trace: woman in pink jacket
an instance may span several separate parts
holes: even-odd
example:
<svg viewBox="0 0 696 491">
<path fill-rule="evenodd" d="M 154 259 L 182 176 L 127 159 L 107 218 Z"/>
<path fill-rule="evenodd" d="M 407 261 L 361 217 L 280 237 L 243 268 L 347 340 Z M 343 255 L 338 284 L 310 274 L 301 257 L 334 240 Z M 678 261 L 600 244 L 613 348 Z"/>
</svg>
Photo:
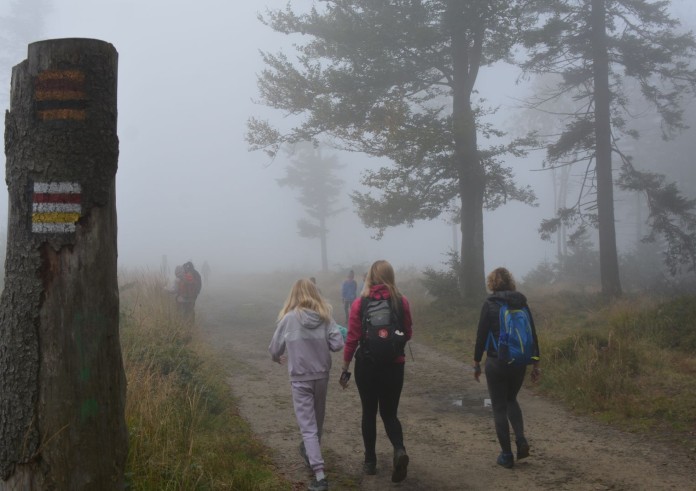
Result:
<svg viewBox="0 0 696 491">
<path fill-rule="evenodd" d="M 370 476 L 376 474 L 376 417 L 379 412 L 389 439 L 393 447 L 393 466 L 391 478 L 393 482 L 401 482 L 406 478 L 409 459 L 404 446 L 402 427 L 397 415 L 399 402 L 404 380 L 405 344 L 412 336 L 412 321 L 408 300 L 396 288 L 394 270 L 390 263 L 384 260 L 377 260 L 370 268 L 361 294 L 353 303 L 350 311 L 348 331 L 344 351 L 343 373 L 348 373 L 351 362 L 355 356 L 355 379 L 362 405 L 362 419 L 361 426 L 365 452 L 363 471 Z M 368 329 L 372 323 L 366 313 L 371 306 L 385 300 L 390 307 L 394 326 L 390 327 L 391 336 L 398 336 L 396 353 L 385 361 L 380 360 L 371 352 Z M 341 380 L 345 389 L 347 378 L 342 375 Z"/>
</svg>

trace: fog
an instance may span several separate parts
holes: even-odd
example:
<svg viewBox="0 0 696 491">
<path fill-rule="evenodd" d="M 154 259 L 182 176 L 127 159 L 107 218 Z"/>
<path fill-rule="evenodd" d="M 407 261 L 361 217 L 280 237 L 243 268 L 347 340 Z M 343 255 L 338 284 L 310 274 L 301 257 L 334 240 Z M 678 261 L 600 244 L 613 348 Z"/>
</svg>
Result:
<svg viewBox="0 0 696 491">
<path fill-rule="evenodd" d="M 257 104 L 256 74 L 263 68 L 258 50 L 274 52 L 291 45 L 292 39 L 277 34 L 256 19 L 257 12 L 270 8 L 285 8 L 287 0 L 244 1 L 212 0 L 193 2 L 154 0 L 62 0 L 52 2 L 44 19 L 45 29 L 32 40 L 74 37 L 96 38 L 113 44 L 119 54 L 118 109 L 120 152 L 117 188 L 119 263 L 125 267 L 158 270 L 164 254 L 171 266 L 192 259 L 198 266 L 207 260 L 215 271 L 268 271 L 276 269 L 298 269 L 313 275 L 321 266 L 319 241 L 298 237 L 296 221 L 304 215 L 292 189 L 278 186 L 276 180 L 283 175 L 287 159 L 283 152 L 272 162 L 263 152 L 249 152 L 244 137 L 248 116 L 283 117 Z M 398 268 L 440 266 L 444 253 L 454 245 L 452 226 L 440 220 L 387 230 L 379 242 L 372 238 L 376 232 L 363 227 L 354 212 L 348 194 L 359 186 L 360 171 L 384 164 L 359 154 L 334 152 L 345 166 L 340 176 L 345 182 L 343 205 L 348 209 L 329 223 L 328 255 L 331 268 L 338 269 L 386 258 Z M 503 264 L 520 276 L 544 259 L 554 259 L 556 245 L 539 240 L 537 230 L 540 220 L 553 214 L 550 174 L 539 171 L 544 154 L 537 154 L 521 161 L 510 162 L 520 183 L 533 185 L 540 200 L 537 208 L 512 203 L 485 215 L 486 270 Z M 504 66 L 481 70 L 479 84 L 481 96 L 500 108 L 495 118 L 506 129 L 511 129 L 518 98 L 525 96 L 525 85 L 516 85 L 517 69 Z M 2 187 L 0 198 L 0 221 L 7 222 L 7 189 Z M 681 17 L 694 15 L 693 6 L 685 0 L 676 4 Z M 15 58 L 14 65 L 26 58 L 26 49 Z M 514 236 L 514 251 L 504 238 Z M 7 95 L 3 89 L 3 106 L 8 108 Z M 8 81 L 10 66 L 1 67 L 7 74 Z"/>
</svg>

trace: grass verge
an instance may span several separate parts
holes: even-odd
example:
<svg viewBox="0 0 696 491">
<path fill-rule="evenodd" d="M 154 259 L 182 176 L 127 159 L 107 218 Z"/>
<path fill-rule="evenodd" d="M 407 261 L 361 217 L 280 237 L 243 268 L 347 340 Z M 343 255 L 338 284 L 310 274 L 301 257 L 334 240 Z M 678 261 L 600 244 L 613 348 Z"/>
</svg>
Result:
<svg viewBox="0 0 696 491">
<path fill-rule="evenodd" d="M 587 414 L 630 431 L 645 431 L 658 438 L 682 443 L 693 452 L 696 445 L 696 327 L 696 298 L 692 296 L 664 299 L 642 296 L 628 297 L 608 305 L 598 294 L 556 293 L 535 296 L 532 291 L 530 302 L 540 339 L 544 375 L 535 390 L 561 402 L 578 413 Z M 473 309 L 439 305 L 424 298 L 415 300 L 418 311 L 414 316 L 417 338 L 470 364 L 472 360 L 479 312 Z"/>
<path fill-rule="evenodd" d="M 130 279 L 121 293 L 121 342 L 128 385 L 126 416 L 130 437 L 126 477 L 131 490 L 289 490 L 293 487 L 276 474 L 264 448 L 251 432 L 247 424 L 238 414 L 229 388 L 225 381 L 227 372 L 211 351 L 198 341 L 195 330 L 181 322 L 174 309 L 173 300 L 163 289 L 164 281 L 152 274 Z"/>
</svg>

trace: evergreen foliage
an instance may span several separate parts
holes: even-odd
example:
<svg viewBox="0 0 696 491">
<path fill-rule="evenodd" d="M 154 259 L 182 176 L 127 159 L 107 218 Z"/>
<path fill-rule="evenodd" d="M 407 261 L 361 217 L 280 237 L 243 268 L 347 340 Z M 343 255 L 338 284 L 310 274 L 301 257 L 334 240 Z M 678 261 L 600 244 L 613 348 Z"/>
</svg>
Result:
<svg viewBox="0 0 696 491">
<path fill-rule="evenodd" d="M 283 144 L 327 138 L 338 148 L 390 159 L 393 165 L 364 173 L 362 183 L 376 192 L 354 192 L 353 199 L 363 223 L 382 234 L 387 227 L 440 217 L 443 213 L 460 215 L 462 228 L 460 283 L 463 295 L 483 295 L 483 207 L 496 208 L 508 200 L 534 201 L 533 190 L 516 185 L 511 170 L 502 163 L 503 155 L 522 155 L 532 139 L 524 138 L 479 149 L 479 139 L 501 138 L 505 135 L 483 122 L 485 110 L 474 104 L 476 79 L 481 68 L 510 58 L 521 28 L 532 21 L 515 0 L 428 1 L 326 0 L 315 2 L 309 13 L 297 14 L 289 6 L 283 11 L 269 11 L 260 19 L 277 32 L 302 35 L 302 43 L 296 44 L 296 60 L 285 54 L 261 53 L 266 67 L 257 80 L 262 102 L 291 116 L 297 123 L 286 132 L 256 118 L 249 119 L 247 139 L 252 150 L 264 150 L 273 157 Z"/>
<path fill-rule="evenodd" d="M 546 165 L 556 167 L 578 164 L 584 167 L 584 180 L 577 200 L 571 207 L 559 209 L 556 217 L 543 222 L 540 229 L 542 237 L 548 238 L 563 224 L 576 228 L 580 235 L 590 226 L 608 227 L 614 236 L 612 187 L 618 184 L 622 189 L 643 192 L 649 205 L 649 222 L 652 228 L 645 240 L 654 241 L 661 237 L 665 243 L 664 259 L 673 275 L 683 268 L 693 272 L 696 268 L 696 229 L 695 202 L 682 196 L 676 186 L 657 173 L 639 171 L 632 157 L 621 151 L 623 137 L 637 138 L 641 135 L 630 125 L 636 101 L 630 90 L 637 87 L 643 100 L 650 103 L 662 121 L 663 138 L 667 139 L 686 127 L 683 118 L 684 100 L 696 91 L 696 71 L 693 64 L 696 53 L 696 40 L 692 34 L 679 32 L 679 22 L 667 14 L 668 1 L 634 0 L 542 0 L 529 4 L 540 14 L 541 24 L 525 33 L 525 43 L 530 55 L 523 66 L 528 72 L 554 74 L 561 80 L 551 93 L 539 94 L 536 102 L 540 103 L 571 94 L 577 103 L 576 110 L 563 116 L 564 127 L 548 147 Z M 600 137 L 611 145 L 610 151 L 620 158 L 618 177 L 611 174 L 611 153 L 607 153 L 609 170 L 605 175 L 611 182 L 605 184 L 604 193 L 608 193 L 610 212 L 602 218 L 598 207 L 603 177 L 598 173 Z M 598 73 L 603 64 L 608 70 L 608 97 L 604 98 L 598 88 Z M 611 123 L 602 129 L 595 118 L 600 105 L 604 105 Z M 603 248 L 614 248 L 612 261 L 617 262 L 615 238 L 603 245 L 600 236 L 600 254 L 604 254 Z M 604 33 L 597 29 L 597 16 L 603 12 Z M 656 168 L 658 162 L 640 162 L 643 167 Z M 616 284 L 610 294 L 620 293 L 620 285 Z M 606 271 L 602 264 L 603 285 Z"/>
<path fill-rule="evenodd" d="M 291 163 L 286 169 L 286 176 L 278 180 L 279 185 L 299 189 L 299 195 L 298 200 L 303 207 L 308 217 L 298 220 L 298 232 L 301 237 L 313 239 L 320 238 L 321 244 L 322 270 L 328 272 L 327 235 L 329 231 L 327 224 L 329 218 L 340 213 L 344 209 L 338 207 L 339 193 L 344 183 L 335 173 L 343 167 L 335 156 L 323 157 L 320 148 L 316 148 L 306 142 L 295 146 L 295 151 L 291 153 Z"/>
</svg>

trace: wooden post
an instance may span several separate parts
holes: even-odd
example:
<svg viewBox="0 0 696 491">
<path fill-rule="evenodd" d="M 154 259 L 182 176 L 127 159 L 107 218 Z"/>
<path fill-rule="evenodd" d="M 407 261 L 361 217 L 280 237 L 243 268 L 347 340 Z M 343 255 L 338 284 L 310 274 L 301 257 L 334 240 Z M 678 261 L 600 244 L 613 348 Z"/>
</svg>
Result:
<svg viewBox="0 0 696 491">
<path fill-rule="evenodd" d="M 119 341 L 119 298 L 117 280 L 117 231 L 115 197 L 115 179 L 118 157 L 117 116 L 117 52 L 111 44 L 93 39 L 57 39 L 29 44 L 28 58 L 12 69 L 11 104 L 5 122 L 6 179 L 9 196 L 8 236 L 5 269 L 5 286 L 0 303 L 0 490 L 112 490 L 124 488 L 124 469 L 127 452 L 127 430 L 125 422 L 125 379 Z"/>
</svg>

